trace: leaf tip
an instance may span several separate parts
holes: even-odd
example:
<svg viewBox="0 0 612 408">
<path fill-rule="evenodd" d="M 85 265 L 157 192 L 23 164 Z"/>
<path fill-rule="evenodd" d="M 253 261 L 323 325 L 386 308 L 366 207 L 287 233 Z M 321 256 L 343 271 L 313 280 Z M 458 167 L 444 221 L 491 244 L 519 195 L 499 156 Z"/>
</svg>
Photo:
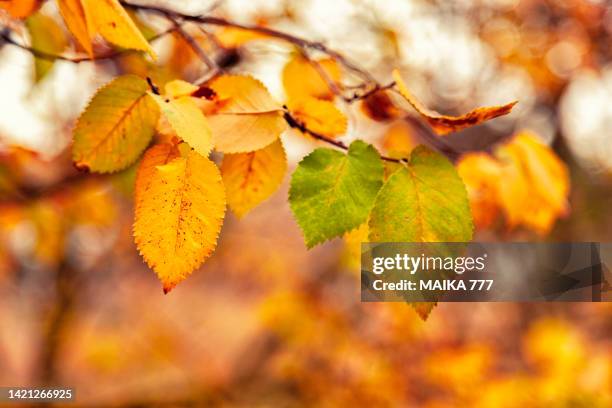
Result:
<svg viewBox="0 0 612 408">
<path fill-rule="evenodd" d="M 163 291 L 164 295 L 167 295 L 170 291 L 176 287 L 176 283 L 163 283 Z"/>
</svg>

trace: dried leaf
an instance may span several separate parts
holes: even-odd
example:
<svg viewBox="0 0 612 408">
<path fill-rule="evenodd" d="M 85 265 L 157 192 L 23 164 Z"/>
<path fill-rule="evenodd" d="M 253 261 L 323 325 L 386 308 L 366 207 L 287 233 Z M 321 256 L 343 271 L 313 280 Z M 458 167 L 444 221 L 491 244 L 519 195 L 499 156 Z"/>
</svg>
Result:
<svg viewBox="0 0 612 408">
<path fill-rule="evenodd" d="M 380 122 L 385 122 L 400 117 L 402 113 L 400 109 L 395 106 L 392 101 L 387 92 L 380 91 L 374 93 L 363 100 L 360 106 L 363 113 L 371 119 Z"/>
<path fill-rule="evenodd" d="M 515 101 L 501 106 L 483 107 L 478 108 L 460 116 L 448 116 L 429 109 L 422 105 L 410 92 L 401 77 L 398 70 L 393 70 L 393 76 L 400 93 L 404 98 L 431 126 L 439 135 L 443 135 L 483 123 L 488 120 L 510 113 L 512 109 L 517 102 Z"/>
</svg>

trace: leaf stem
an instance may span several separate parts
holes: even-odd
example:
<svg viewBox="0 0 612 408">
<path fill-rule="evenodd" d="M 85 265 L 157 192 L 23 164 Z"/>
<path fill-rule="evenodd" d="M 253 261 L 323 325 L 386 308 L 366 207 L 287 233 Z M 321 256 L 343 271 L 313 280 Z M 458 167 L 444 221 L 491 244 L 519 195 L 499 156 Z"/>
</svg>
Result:
<svg viewBox="0 0 612 408">
<path fill-rule="evenodd" d="M 293 128 L 297 129 L 306 134 L 318 140 L 334 146 L 342 150 L 348 151 L 349 147 L 344 143 L 340 141 L 332 139 L 326 136 L 311 130 L 312 129 L 307 128 L 305 124 L 301 122 L 293 116 L 291 114 L 288 110 L 284 110 L 283 117 L 289 126 Z M 387 156 L 381 155 L 381 159 L 390 162 L 399 163 L 404 162 L 404 159 L 391 158 Z"/>
</svg>

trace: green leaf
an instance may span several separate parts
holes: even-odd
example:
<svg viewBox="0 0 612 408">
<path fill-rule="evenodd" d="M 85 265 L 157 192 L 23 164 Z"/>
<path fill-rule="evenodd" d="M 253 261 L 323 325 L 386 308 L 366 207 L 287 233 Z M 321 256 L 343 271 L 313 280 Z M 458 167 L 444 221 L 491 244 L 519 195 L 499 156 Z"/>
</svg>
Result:
<svg viewBox="0 0 612 408">
<path fill-rule="evenodd" d="M 466 189 L 454 166 L 446 157 L 423 146 L 420 146 L 413 150 L 410 161 L 407 165 L 396 170 L 387 180 L 380 191 L 370 215 L 369 226 L 370 234 L 368 239 L 372 242 L 471 242 L 474 227 Z M 422 319 L 426 320 L 432 309 L 436 306 L 437 302 L 410 303 Z"/>
<path fill-rule="evenodd" d="M 291 208 L 304 234 L 307 246 L 310 248 L 317 244 L 347 232 L 365 222 L 381 186 L 383 177 L 383 165 L 379 155 L 375 148 L 361 141 L 356 141 L 351 144 L 347 154 L 331 149 L 321 148 L 315 150 L 301 161 L 292 178 L 289 199 Z"/>
<path fill-rule="evenodd" d="M 117 78 L 99 90 L 79 119 L 74 130 L 73 159 L 77 167 L 103 173 L 118 171 L 123 169 L 135 162 L 149 143 L 155 131 L 155 127 L 160 115 L 158 106 L 155 102 L 147 93 L 148 85 L 142 78 L 131 75 L 125 75 Z"/>
<path fill-rule="evenodd" d="M 52 18 L 38 12 L 28 17 L 25 23 L 31 38 L 31 47 L 36 50 L 42 52 L 55 55 L 60 54 L 64 51 L 68 44 L 68 42 L 63 30 Z M 35 56 L 35 81 L 38 82 L 44 78 L 53 67 L 54 61 L 50 59 L 41 58 Z"/>
<path fill-rule="evenodd" d="M 466 189 L 454 166 L 443 156 L 421 145 L 413 151 L 409 163 L 392 174 L 381 188 L 370 216 L 369 224 L 370 232 L 369 239 L 373 242 L 467 242 L 472 239 L 473 223 Z"/>
</svg>

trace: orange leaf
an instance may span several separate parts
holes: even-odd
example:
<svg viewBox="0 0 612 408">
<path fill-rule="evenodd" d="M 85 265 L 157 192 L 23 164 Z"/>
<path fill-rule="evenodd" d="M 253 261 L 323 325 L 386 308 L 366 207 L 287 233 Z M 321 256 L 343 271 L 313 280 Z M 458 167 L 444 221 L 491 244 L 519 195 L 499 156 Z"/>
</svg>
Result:
<svg viewBox="0 0 612 408">
<path fill-rule="evenodd" d="M 84 10 L 80 0 L 57 0 L 57 5 L 67 27 L 78 42 L 86 51 L 93 58 L 93 51 L 92 44 L 88 29 Z"/>
<path fill-rule="evenodd" d="M 289 107 L 293 116 L 310 130 L 316 133 L 332 138 L 342 134 L 346 133 L 348 124 L 346 116 L 330 101 L 322 100 L 310 97 L 291 103 Z"/>
<path fill-rule="evenodd" d="M 498 148 L 493 157 L 483 153 L 465 155 L 458 164 L 458 170 L 466 185 L 470 198 L 471 206 L 476 225 L 482 228 L 491 226 L 500 211 L 504 214 L 509 228 L 522 226 L 541 235 L 548 233 L 557 219 L 567 214 L 569 209 L 567 200 L 570 184 L 567 167 L 554 153 L 549 147 L 541 143 L 535 135 L 526 131 L 519 133 L 508 143 Z"/>
<path fill-rule="evenodd" d="M 451 116 L 443 115 L 424 106 L 411 94 L 401 77 L 398 70 L 393 70 L 393 77 L 400 93 L 403 97 L 430 125 L 438 135 L 443 135 L 477 125 L 494 118 L 510 113 L 517 101 L 512 102 L 501 106 L 483 107 L 478 108 L 460 116 Z"/>
<path fill-rule="evenodd" d="M 193 95 L 209 93 L 212 100 L 199 99 L 211 129 L 214 143 L 216 150 L 225 153 L 241 153 L 253 151 L 266 147 L 277 139 L 287 126 L 282 114 L 282 106 L 272 98 L 265 86 L 258 80 L 250 76 L 234 75 L 225 75 L 215 79 L 208 88 L 202 88 Z"/>
<path fill-rule="evenodd" d="M 42 5 L 43 1 L 41 0 L 0 0 L 0 8 L 5 10 L 14 18 L 19 19 L 23 19 L 28 17 L 34 13 Z"/>
<path fill-rule="evenodd" d="M 334 59 L 328 58 L 316 61 L 310 61 L 298 53 L 284 66 L 282 77 L 286 96 L 288 101 L 295 101 L 311 97 L 328 100 L 333 99 L 334 95 L 328 83 L 317 68 L 316 63 L 331 81 L 338 82 L 341 75 L 340 68 Z"/>
<path fill-rule="evenodd" d="M 221 170 L 224 183 L 226 187 L 228 204 L 232 210 L 239 218 L 243 216 L 256 206 L 271 196 L 278 188 L 284 177 L 287 167 L 286 156 L 281 142 L 278 140 L 264 148 L 253 152 L 233 154 L 226 154 L 223 159 Z"/>
<path fill-rule="evenodd" d="M 220 173 L 216 165 L 209 159 L 183 145 L 176 149 L 162 144 L 153 147 L 146 153 L 140 165 L 136 180 L 134 236 L 137 247 L 147 263 L 156 273 L 162 282 L 165 294 L 190 274 L 214 251 L 223 221 L 226 207 L 225 192 Z"/>
</svg>

